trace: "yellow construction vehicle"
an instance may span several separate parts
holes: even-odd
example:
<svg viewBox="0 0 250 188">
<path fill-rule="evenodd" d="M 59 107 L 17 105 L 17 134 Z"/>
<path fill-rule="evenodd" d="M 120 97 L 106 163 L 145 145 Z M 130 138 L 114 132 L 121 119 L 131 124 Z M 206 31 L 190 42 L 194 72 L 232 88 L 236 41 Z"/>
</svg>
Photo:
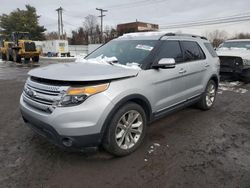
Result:
<svg viewBox="0 0 250 188">
<path fill-rule="evenodd" d="M 6 41 L 2 41 L 1 44 L 2 44 L 0 48 L 0 51 L 2 59 L 3 60 L 11 61 L 12 60 L 12 56 L 9 55 L 10 51 L 10 49 L 14 46 L 14 42 Z"/>
<path fill-rule="evenodd" d="M 36 47 L 35 43 L 31 40 L 29 38 L 29 33 L 27 32 L 13 32 L 12 35 L 12 41 L 14 45 L 10 47 L 7 54 L 6 55 L 6 59 L 13 60 L 14 62 L 21 63 L 21 59 L 23 58 L 26 60 L 24 61 L 29 61 L 31 58 L 33 62 L 38 62 L 40 53 L 36 48 Z"/>
</svg>

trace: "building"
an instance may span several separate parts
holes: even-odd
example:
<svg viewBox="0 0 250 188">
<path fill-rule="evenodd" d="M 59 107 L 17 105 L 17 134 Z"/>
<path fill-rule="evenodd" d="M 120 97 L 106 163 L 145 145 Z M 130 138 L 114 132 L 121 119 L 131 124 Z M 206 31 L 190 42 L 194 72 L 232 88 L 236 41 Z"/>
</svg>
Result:
<svg viewBox="0 0 250 188">
<path fill-rule="evenodd" d="M 135 21 L 137 22 L 126 23 L 117 25 L 117 31 L 119 36 L 120 36 L 126 33 L 138 32 L 153 31 L 157 31 L 159 29 L 159 25 L 158 24 L 154 24 L 142 22 Z"/>
</svg>

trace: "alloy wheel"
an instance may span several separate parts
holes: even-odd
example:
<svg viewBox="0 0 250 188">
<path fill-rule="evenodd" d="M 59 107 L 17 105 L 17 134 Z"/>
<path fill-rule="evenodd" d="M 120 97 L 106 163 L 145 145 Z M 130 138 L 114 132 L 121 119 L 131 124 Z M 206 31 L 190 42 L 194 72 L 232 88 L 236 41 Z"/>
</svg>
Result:
<svg viewBox="0 0 250 188">
<path fill-rule="evenodd" d="M 215 85 L 211 83 L 207 88 L 206 97 L 206 103 L 208 107 L 211 107 L 213 104 L 215 100 L 216 90 L 216 89 Z"/>
<path fill-rule="evenodd" d="M 138 111 L 134 110 L 133 110 L 126 112 L 120 119 L 116 127 L 116 133 L 115 131 L 116 141 L 117 145 L 122 149 L 126 150 L 132 148 L 138 141 L 141 136 L 143 127 L 143 120 L 141 115 Z"/>
</svg>

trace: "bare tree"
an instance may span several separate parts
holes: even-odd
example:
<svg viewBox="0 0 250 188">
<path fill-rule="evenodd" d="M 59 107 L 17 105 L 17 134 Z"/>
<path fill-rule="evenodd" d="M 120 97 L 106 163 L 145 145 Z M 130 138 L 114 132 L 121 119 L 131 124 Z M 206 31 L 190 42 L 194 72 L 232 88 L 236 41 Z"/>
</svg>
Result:
<svg viewBox="0 0 250 188">
<path fill-rule="evenodd" d="M 233 39 L 250 39 L 250 33 L 238 33 L 240 34 L 236 34 L 234 38 L 233 36 Z"/>
<path fill-rule="evenodd" d="M 54 40 L 58 39 L 58 33 L 56 32 L 49 32 L 45 34 L 45 39 L 48 40 Z"/>
<path fill-rule="evenodd" d="M 211 32 L 206 32 L 206 36 L 210 41 L 214 47 L 217 47 L 222 43 L 228 38 L 228 33 L 225 31 L 215 30 Z"/>
<path fill-rule="evenodd" d="M 70 44 L 74 45 L 75 44 L 91 44 L 102 43 L 101 31 L 100 26 L 97 21 L 97 17 L 93 15 L 89 15 L 86 17 L 85 18 L 83 23 L 83 27 L 78 28 L 77 30 L 73 30 L 72 33 L 72 37 L 70 38 L 69 39 Z M 104 30 L 104 39 L 106 43 L 117 36 L 117 33 L 115 29 L 111 27 L 107 26 L 106 26 Z"/>
<path fill-rule="evenodd" d="M 83 23 L 83 27 L 85 31 L 86 30 L 88 34 L 89 39 L 89 43 L 96 43 L 99 41 L 96 41 L 97 36 L 96 38 L 97 34 L 98 36 L 97 30 L 98 26 L 97 17 L 93 15 L 87 15 L 89 16 L 85 17 L 85 19 Z"/>
<path fill-rule="evenodd" d="M 107 42 L 117 37 L 117 32 L 114 28 L 110 26 L 106 26 L 104 30 L 104 41 Z"/>
</svg>

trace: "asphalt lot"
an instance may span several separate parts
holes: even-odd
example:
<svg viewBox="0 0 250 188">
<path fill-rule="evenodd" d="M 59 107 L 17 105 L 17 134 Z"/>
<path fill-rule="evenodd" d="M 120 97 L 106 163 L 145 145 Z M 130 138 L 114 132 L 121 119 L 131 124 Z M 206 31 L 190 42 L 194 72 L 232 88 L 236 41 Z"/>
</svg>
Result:
<svg viewBox="0 0 250 188">
<path fill-rule="evenodd" d="M 22 121 L 19 110 L 19 99 L 28 71 L 33 67 L 17 66 L 13 63 L 5 62 L 0 62 L 0 170 L 0 187 L 50 187 L 54 188 L 69 187 L 171 187 L 221 187 L 230 188 L 241 187 L 250 188 L 250 84 L 246 85 L 239 82 L 221 82 L 216 103 L 212 110 L 204 112 L 192 107 L 173 114 L 154 123 L 150 126 L 144 144 L 134 153 L 129 156 L 121 158 L 115 158 L 102 150 L 89 153 L 71 153 L 62 151 L 42 138 L 33 133 Z"/>
</svg>

